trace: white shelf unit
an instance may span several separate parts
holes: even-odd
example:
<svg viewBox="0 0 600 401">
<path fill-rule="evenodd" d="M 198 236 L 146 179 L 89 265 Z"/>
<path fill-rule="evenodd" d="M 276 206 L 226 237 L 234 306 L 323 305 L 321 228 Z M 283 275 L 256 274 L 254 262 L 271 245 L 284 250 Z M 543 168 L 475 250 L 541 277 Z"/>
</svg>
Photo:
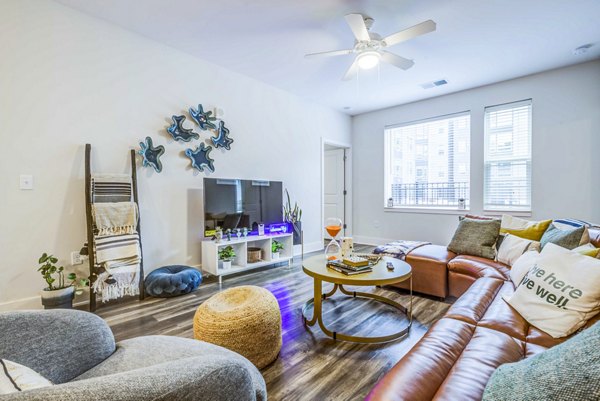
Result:
<svg viewBox="0 0 600 401">
<path fill-rule="evenodd" d="M 213 240 L 206 240 L 202 242 L 202 270 L 218 277 L 221 283 L 223 275 L 224 276 L 250 270 L 261 267 L 283 262 L 290 264 L 293 257 L 293 234 L 288 233 L 284 234 L 278 234 L 258 236 L 239 237 L 232 237 L 231 240 L 223 239 L 218 243 Z M 221 263 L 218 259 L 218 250 L 228 246 L 232 246 L 236 254 L 236 258 L 232 261 L 231 268 L 227 269 L 223 269 Z M 247 251 L 249 247 L 262 248 L 262 260 L 258 262 L 249 263 L 247 257 Z M 282 243 L 284 247 L 280 252 L 280 256 L 277 260 L 272 258 L 271 247 L 273 239 Z"/>
</svg>

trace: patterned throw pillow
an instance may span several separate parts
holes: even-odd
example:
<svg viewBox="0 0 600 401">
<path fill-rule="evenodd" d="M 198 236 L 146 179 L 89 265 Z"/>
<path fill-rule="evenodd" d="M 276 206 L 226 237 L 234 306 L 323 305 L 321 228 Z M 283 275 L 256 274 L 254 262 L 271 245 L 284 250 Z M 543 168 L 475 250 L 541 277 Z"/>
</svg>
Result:
<svg viewBox="0 0 600 401">
<path fill-rule="evenodd" d="M 596 248 L 595 246 L 590 243 L 586 243 L 586 244 L 579 246 L 571 251 L 576 252 L 586 256 L 589 256 L 595 258 L 599 258 L 600 256 L 600 248 Z"/>
<path fill-rule="evenodd" d="M 509 303 L 527 322 L 555 338 L 565 337 L 582 327 L 586 322 L 600 311 L 600 260 L 582 255 L 549 243 L 542 251 L 539 257 L 520 283 L 511 297 L 504 296 L 505 301 Z"/>
<path fill-rule="evenodd" d="M 540 241 L 542 250 L 549 242 L 570 250 L 579 246 L 582 237 L 587 227 L 582 226 L 578 228 L 568 229 L 560 229 L 553 224 L 551 224 L 542 237 Z"/>
<path fill-rule="evenodd" d="M 562 230 L 570 230 L 581 227 L 585 227 L 584 232 L 580 241 L 579 245 L 583 245 L 590 242 L 590 236 L 588 227 L 592 225 L 589 223 L 581 220 L 569 219 L 555 219 L 552 224 L 558 228 Z"/>
<path fill-rule="evenodd" d="M 4 359 L 0 359 L 0 395 L 7 394 L 34 389 L 53 385 L 54 384 L 33 370 L 17 363 Z"/>
<path fill-rule="evenodd" d="M 500 221 L 496 220 L 479 220 L 464 218 L 459 223 L 459 225 L 450 243 L 447 248 L 451 251 L 458 254 L 470 255 L 493 259 L 495 258 L 495 250 L 494 246 L 499 236 L 500 225 Z"/>
<path fill-rule="evenodd" d="M 534 221 L 530 221 L 508 215 L 503 215 L 501 222 L 501 233 L 508 233 L 523 238 L 539 242 L 544 233 L 552 222 L 552 220 Z"/>
<path fill-rule="evenodd" d="M 515 363 L 503 364 L 494 372 L 488 382 L 483 395 L 483 401 L 530 400 L 585 400 L 598 399 L 600 395 L 600 360 L 598 349 L 600 342 L 600 322 L 596 324 L 563 343 L 534 356 Z"/>
</svg>

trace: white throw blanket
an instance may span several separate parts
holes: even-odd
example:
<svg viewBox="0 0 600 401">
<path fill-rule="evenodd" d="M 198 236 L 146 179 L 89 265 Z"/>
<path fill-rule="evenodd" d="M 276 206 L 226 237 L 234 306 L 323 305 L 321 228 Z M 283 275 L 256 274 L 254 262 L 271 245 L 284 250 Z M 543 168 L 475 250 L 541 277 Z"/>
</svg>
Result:
<svg viewBox="0 0 600 401">
<path fill-rule="evenodd" d="M 137 204 L 133 202 L 119 202 L 115 203 L 100 203 L 92 204 L 92 208 L 95 227 L 98 231 L 97 235 L 101 236 L 125 234 L 131 234 L 136 232 L 138 213 Z"/>
<path fill-rule="evenodd" d="M 140 268 L 140 264 L 138 264 L 109 269 L 99 274 L 96 280 L 92 285 L 95 292 L 101 294 L 102 302 L 106 302 L 113 299 L 117 299 L 127 295 L 131 295 L 134 296 L 139 294 L 139 280 L 140 278 L 138 273 Z"/>
</svg>

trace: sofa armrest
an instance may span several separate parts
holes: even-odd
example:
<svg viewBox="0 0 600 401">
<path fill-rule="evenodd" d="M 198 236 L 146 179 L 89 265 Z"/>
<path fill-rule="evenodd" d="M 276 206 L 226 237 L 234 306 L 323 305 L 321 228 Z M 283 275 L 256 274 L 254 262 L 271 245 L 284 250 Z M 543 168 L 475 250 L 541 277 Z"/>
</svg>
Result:
<svg viewBox="0 0 600 401">
<path fill-rule="evenodd" d="M 266 390 L 263 382 L 259 389 L 254 385 L 250 371 L 242 361 L 235 359 L 205 361 L 203 357 L 192 357 L 164 363 L 144 368 L 47 387 L 4 396 L 6 401 L 84 401 L 101 400 L 122 401 L 145 400 L 161 401 L 176 400 L 262 401 L 266 401 Z"/>
<path fill-rule="evenodd" d="M 115 349 L 115 342 L 112 332 L 104 320 L 93 314 L 81 311 L 72 310 L 56 309 L 57 310 L 8 312 L 0 314 L 0 358 L 4 358 L 31 368 L 56 384 L 64 383 L 69 381 L 101 362 L 113 353 Z"/>
</svg>

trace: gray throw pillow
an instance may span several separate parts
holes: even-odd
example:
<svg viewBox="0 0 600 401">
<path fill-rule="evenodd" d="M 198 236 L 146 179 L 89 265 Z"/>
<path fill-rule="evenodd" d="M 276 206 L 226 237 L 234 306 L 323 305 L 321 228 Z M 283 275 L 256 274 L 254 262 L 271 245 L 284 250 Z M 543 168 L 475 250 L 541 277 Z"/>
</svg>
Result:
<svg viewBox="0 0 600 401">
<path fill-rule="evenodd" d="M 454 253 L 477 256 L 490 259 L 494 259 L 496 251 L 494 246 L 498 238 L 501 224 L 499 220 L 482 220 L 465 218 L 460 221 L 457 229 L 450 243 L 447 248 Z"/>
<path fill-rule="evenodd" d="M 600 400 L 600 352 L 598 348 L 600 341 L 600 322 L 596 324 L 565 342 L 534 356 L 515 363 L 501 365 L 493 374 L 488 382 L 483 395 L 483 401 L 509 401 L 514 400 L 527 401 L 550 400 Z"/>
<path fill-rule="evenodd" d="M 564 248 L 571 250 L 579 246 L 582 237 L 585 231 L 586 227 L 584 226 L 572 229 L 559 229 L 553 224 L 551 224 L 542 237 L 540 241 L 542 250 L 547 243 L 553 243 Z"/>
</svg>

